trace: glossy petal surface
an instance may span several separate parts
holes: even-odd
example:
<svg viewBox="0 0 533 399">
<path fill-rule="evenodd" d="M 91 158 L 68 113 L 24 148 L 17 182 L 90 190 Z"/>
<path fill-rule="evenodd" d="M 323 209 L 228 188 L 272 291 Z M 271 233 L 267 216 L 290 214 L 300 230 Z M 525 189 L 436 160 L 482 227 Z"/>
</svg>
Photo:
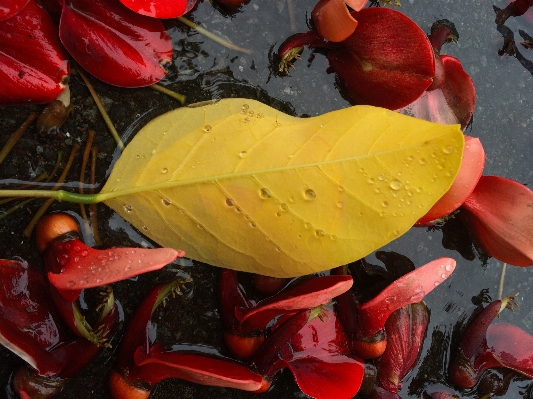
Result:
<svg viewBox="0 0 533 399">
<path fill-rule="evenodd" d="M 340 42 L 348 38 L 353 33 L 357 26 L 357 22 L 350 13 L 343 0 L 320 0 L 315 6 L 312 12 L 312 19 L 318 31 L 322 37 L 332 42 Z"/>
<path fill-rule="evenodd" d="M 360 306 L 358 311 L 360 326 L 362 331 L 365 336 L 371 336 L 383 329 L 385 322 L 391 313 L 398 309 L 411 303 L 419 302 L 429 293 L 453 273 L 457 262 L 451 258 L 447 258 L 443 257 L 435 260 L 425 265 L 420 267 L 398 279 L 387 287 L 376 297 Z"/>
<path fill-rule="evenodd" d="M 14 15 L 23 8 L 31 0 L 2 0 L 0 7 L 0 21 L 8 18 Z"/>
<path fill-rule="evenodd" d="M 77 0 L 67 0 L 63 8 L 60 26 L 60 37 L 62 42 L 71 54 L 81 66 L 94 76 L 110 84 L 127 87 L 138 87 L 150 85 L 160 80 L 167 73 L 160 64 L 168 62 L 172 59 L 172 49 L 170 39 L 165 29 L 160 21 L 135 13 L 117 1 L 109 0 L 95 0 L 91 1 Z"/>
<path fill-rule="evenodd" d="M 191 10 L 196 3 L 196 0 L 120 0 L 125 6 L 139 14 L 151 17 L 164 19 L 167 18 L 173 18 L 181 16 Z"/>
<path fill-rule="evenodd" d="M 114 248 L 106 250 L 96 250 L 88 247 L 80 241 L 76 239 L 63 242 L 53 242 L 49 248 L 46 259 L 49 280 L 55 287 L 61 290 L 76 290 L 100 286 L 125 279 L 143 273 L 160 269 L 180 256 L 184 255 L 183 251 L 179 252 L 173 249 L 163 248 L 152 249 L 132 248 Z"/>
<path fill-rule="evenodd" d="M 435 62 L 433 50 L 425 33 L 411 20 L 400 12 L 382 7 L 364 9 L 352 15 L 359 23 L 353 35 L 343 42 L 344 48 L 328 52 L 327 58 L 332 68 L 337 74 L 352 104 L 365 104 L 383 107 L 394 110 L 406 106 L 423 94 L 435 75 Z"/>
<path fill-rule="evenodd" d="M 0 21 L 0 82 L 0 105 L 11 105 L 29 103 L 46 103 L 54 100 L 63 90 L 62 80 L 68 75 L 69 71 L 66 54 L 58 38 L 57 28 L 50 17 L 34 0 L 30 0 L 28 4 L 20 11 L 10 18 Z"/>
<path fill-rule="evenodd" d="M 517 266 L 528 266 L 533 264 L 533 193 L 530 189 L 516 181 L 496 176 L 482 176 L 475 189 L 465 202 L 461 208 L 460 217 L 470 230 L 477 242 L 488 254 L 501 261 Z"/>
</svg>

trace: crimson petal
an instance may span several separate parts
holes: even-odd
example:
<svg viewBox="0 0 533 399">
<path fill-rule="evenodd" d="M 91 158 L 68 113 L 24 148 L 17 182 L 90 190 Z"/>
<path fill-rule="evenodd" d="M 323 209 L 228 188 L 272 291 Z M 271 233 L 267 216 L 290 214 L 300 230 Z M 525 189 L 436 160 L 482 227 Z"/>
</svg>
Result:
<svg viewBox="0 0 533 399">
<path fill-rule="evenodd" d="M 227 359 L 211 357 L 195 353 L 166 351 L 157 344 L 150 349 L 150 353 L 146 354 L 142 348 L 138 348 L 134 355 L 137 368 L 134 373 L 141 376 L 146 381 L 153 385 L 160 381 L 170 378 L 178 378 L 204 385 L 233 388 L 249 391 L 257 391 L 262 387 L 263 377 L 253 372 L 243 365 Z"/>
<path fill-rule="evenodd" d="M 27 263 L 10 260 L 0 260 L 0 271 L 2 282 L 0 286 L 0 343 L 19 356 L 36 369 L 41 376 L 48 376 L 57 374 L 64 367 L 64 362 L 50 354 L 49 350 L 63 343 L 66 336 L 59 317 L 50 305 L 45 277 L 36 269 L 29 267 Z"/>
<path fill-rule="evenodd" d="M 63 82 L 69 74 L 67 56 L 58 38 L 57 28 L 50 17 L 34 0 L 30 0 L 24 8 L 11 17 L 0 22 L 0 82 L 0 105 L 11 105 L 29 103 L 47 103 L 54 100 L 64 89 Z"/>
<path fill-rule="evenodd" d="M 516 181 L 496 176 L 482 176 L 474 190 L 461 207 L 460 218 L 470 230 L 479 245 L 491 256 L 501 261 L 517 266 L 528 266 L 533 264 L 533 191 Z"/>
<path fill-rule="evenodd" d="M 139 14 L 151 17 L 164 19 L 169 18 L 176 18 L 190 11 L 196 5 L 196 0 L 159 0 L 155 1 L 151 0 L 120 0 L 120 2 L 133 11 Z"/>
<path fill-rule="evenodd" d="M 331 67 L 336 72 L 352 103 L 379 106 L 393 110 L 406 106 L 422 95 L 432 82 L 435 75 L 435 61 L 433 49 L 425 33 L 408 17 L 397 11 L 381 7 L 364 9 L 359 12 L 353 12 L 352 15 L 359 23 L 353 35 L 341 43 L 345 47 L 329 51 L 327 57 Z"/>
<path fill-rule="evenodd" d="M 419 302 L 429 293 L 453 273 L 457 262 L 451 258 L 442 257 L 426 264 L 403 276 L 388 286 L 377 296 L 371 300 L 361 305 L 357 309 L 361 331 L 366 336 L 371 336 L 382 330 L 387 319 L 391 313 L 398 309 L 411 303 Z"/>
<path fill-rule="evenodd" d="M 2 4 L 0 6 L 0 21 L 8 18 L 14 15 L 19 11 L 25 7 L 30 0 L 2 0 Z"/>
<path fill-rule="evenodd" d="M 353 280 L 351 276 L 344 275 L 330 276 L 314 277 L 289 287 L 278 294 L 257 303 L 257 305 L 251 309 L 239 307 L 235 309 L 235 314 L 238 320 L 253 326 L 258 325 L 266 326 L 270 320 L 281 314 L 302 309 L 307 309 L 328 303 L 333 298 L 349 290 L 353 284 Z"/>
<path fill-rule="evenodd" d="M 65 242 L 59 241 L 52 242 L 47 250 L 45 264 L 50 282 L 60 290 L 77 290 L 105 285 L 143 273 L 159 269 L 173 261 L 178 257 L 183 256 L 185 252 L 167 248 L 148 249 L 126 248 L 113 248 L 106 250 L 96 250 L 89 247 L 76 238 Z"/>
<path fill-rule="evenodd" d="M 170 62 L 172 58 L 172 48 L 170 38 L 160 21 L 136 13 L 125 7 L 117 0 L 66 0 L 62 11 L 59 34 L 62 42 L 69 52 L 80 65 L 95 77 L 107 83 L 119 86 L 130 87 L 140 87 L 154 84 L 164 77 L 166 72 L 160 64 Z"/>
</svg>

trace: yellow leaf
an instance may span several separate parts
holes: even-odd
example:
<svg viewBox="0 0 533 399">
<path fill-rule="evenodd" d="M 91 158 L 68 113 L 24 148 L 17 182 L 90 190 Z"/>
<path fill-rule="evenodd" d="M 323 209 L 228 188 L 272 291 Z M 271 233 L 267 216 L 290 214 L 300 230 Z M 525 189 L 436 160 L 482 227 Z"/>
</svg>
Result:
<svg viewBox="0 0 533 399">
<path fill-rule="evenodd" d="M 217 103 L 193 108 L 180 108 L 156 118 L 139 131 L 117 162 L 102 192 L 105 203 L 144 233 L 161 245 L 184 249 L 188 257 L 213 265 L 278 277 L 291 277 L 321 271 L 357 260 L 405 233 L 449 188 L 460 166 L 463 146 L 463 136 L 458 125 L 450 126 L 434 124 L 370 106 L 357 106 L 310 118 L 291 117 L 254 100 L 228 99 Z"/>
</svg>

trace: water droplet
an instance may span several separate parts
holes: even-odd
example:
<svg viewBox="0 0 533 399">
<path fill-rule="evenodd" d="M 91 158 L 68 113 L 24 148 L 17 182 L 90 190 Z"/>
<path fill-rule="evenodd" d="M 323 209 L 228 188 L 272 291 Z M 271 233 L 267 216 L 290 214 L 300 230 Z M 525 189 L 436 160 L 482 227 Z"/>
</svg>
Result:
<svg viewBox="0 0 533 399">
<path fill-rule="evenodd" d="M 257 113 L 256 116 L 256 118 L 263 118 L 264 115 L 261 113 Z"/>
<path fill-rule="evenodd" d="M 239 154 L 239 157 L 244 158 L 247 154 L 247 152 L 243 150 L 243 152 L 242 150 Z"/>
<path fill-rule="evenodd" d="M 136 155 L 136 158 L 139 159 L 140 159 L 140 155 Z"/>
<path fill-rule="evenodd" d="M 307 222 L 308 223 L 305 223 L 304 227 L 307 229 L 312 229 L 313 225 L 312 227 L 312 224 Z"/>
<path fill-rule="evenodd" d="M 74 257 L 73 261 L 76 263 L 80 261 L 80 258 L 78 257 Z"/>
<path fill-rule="evenodd" d="M 435 281 L 434 284 L 435 287 L 439 285 L 441 283 L 439 281 Z"/>
<path fill-rule="evenodd" d="M 131 270 L 131 265 L 130 267 L 129 265 L 125 267 L 124 270 L 124 271 L 129 272 L 127 271 Z"/>
<path fill-rule="evenodd" d="M 383 217 L 384 217 L 388 214 L 387 213 L 382 211 L 381 213 L 380 211 L 380 216 Z"/>
<path fill-rule="evenodd" d="M 409 162 L 410 161 L 413 161 L 414 159 L 414 155 L 413 157 L 412 155 L 408 157 Z"/>
<path fill-rule="evenodd" d="M 241 212 L 242 211 L 241 207 L 237 206 L 236 205 L 235 209 L 237 212 Z"/>
<path fill-rule="evenodd" d="M 253 110 L 249 110 L 248 113 L 249 116 L 254 116 L 254 111 Z"/>
<path fill-rule="evenodd" d="M 276 215 L 277 217 L 281 217 L 282 213 L 281 215 L 281 212 L 277 212 Z"/>
<path fill-rule="evenodd" d="M 201 224 L 197 224 L 197 226 L 199 229 L 203 229 L 204 226 Z"/>
<path fill-rule="evenodd" d="M 86 257 L 88 255 L 88 251 L 86 250 L 85 250 L 81 252 L 81 256 Z"/>
<path fill-rule="evenodd" d="M 374 192 L 377 194 L 381 193 L 381 189 L 380 188 L 376 188 L 375 187 Z"/>
<path fill-rule="evenodd" d="M 172 204 L 171 200 L 168 199 L 168 198 L 164 198 L 163 197 L 162 202 L 165 206 L 170 206 Z"/>
<path fill-rule="evenodd" d="M 450 271 L 452 269 L 451 265 L 447 264 L 445 267 L 446 271 Z"/>
<path fill-rule="evenodd" d="M 85 286 L 83 285 L 87 285 L 87 280 L 81 280 L 80 283 L 80 285 Z"/>
<path fill-rule="evenodd" d="M 314 190 L 312 189 L 306 189 L 304 193 L 304 197 L 309 200 L 316 198 L 316 194 Z"/>
<path fill-rule="evenodd" d="M 389 296 L 391 297 L 387 297 L 385 300 L 386 303 L 391 303 L 395 302 L 397 298 L 395 297 L 397 296 Z"/>
<path fill-rule="evenodd" d="M 249 105 L 247 104 L 243 104 L 242 106 L 242 110 L 245 111 L 247 111 L 249 109 Z"/>
<path fill-rule="evenodd" d="M 375 184 L 375 179 L 373 178 L 369 178 L 368 181 L 368 183 L 373 184 Z"/>
<path fill-rule="evenodd" d="M 395 190 L 399 190 L 402 186 L 402 183 L 398 180 L 394 179 L 396 180 L 392 180 L 390 184 L 391 189 Z"/>
<path fill-rule="evenodd" d="M 325 232 L 322 230 L 319 229 L 315 231 L 315 235 L 319 237 L 321 237 L 325 236 Z"/>
<path fill-rule="evenodd" d="M 280 206 L 280 207 L 283 211 L 287 211 L 288 209 L 288 205 L 284 203 L 283 202 Z"/>
<path fill-rule="evenodd" d="M 227 206 L 232 206 L 234 205 L 234 201 L 230 198 L 227 198 L 225 202 Z"/>
<path fill-rule="evenodd" d="M 443 279 L 445 279 L 449 276 L 447 274 L 443 273 L 442 272 L 441 277 Z"/>
<path fill-rule="evenodd" d="M 100 278 L 97 278 L 96 281 L 97 284 L 100 284 L 104 281 Z"/>
<path fill-rule="evenodd" d="M 423 165 L 425 165 L 427 162 L 428 161 L 424 158 L 420 158 L 419 163 Z"/>
<path fill-rule="evenodd" d="M 378 178 L 380 181 L 384 181 L 385 179 L 384 175 L 379 175 Z"/>
<path fill-rule="evenodd" d="M 446 146 L 445 145 L 442 149 L 443 153 L 447 154 L 451 154 L 453 151 L 453 147 L 450 145 Z"/>
<path fill-rule="evenodd" d="M 337 203 L 337 207 L 340 208 L 342 208 L 344 204 L 341 200 L 340 202 Z"/>
<path fill-rule="evenodd" d="M 281 252 L 281 248 L 278 246 L 275 248 L 277 252 Z"/>
<path fill-rule="evenodd" d="M 271 198 L 271 192 L 266 188 L 262 188 L 260 191 L 260 196 L 263 198 Z"/>
<path fill-rule="evenodd" d="M 389 204 L 389 202 L 387 201 L 383 201 L 382 204 L 383 207 L 387 207 Z"/>
<path fill-rule="evenodd" d="M 67 286 L 70 288 L 74 287 L 76 285 L 75 281 L 72 281 L 72 280 L 68 282 Z"/>
<path fill-rule="evenodd" d="M 205 132 L 210 132 L 212 129 L 211 125 L 205 125 L 203 129 Z"/>
<path fill-rule="evenodd" d="M 126 204 L 125 206 L 124 204 L 124 210 L 129 213 L 130 212 L 134 211 L 133 210 L 133 208 L 130 204 Z"/>
<path fill-rule="evenodd" d="M 253 222 L 250 223 L 251 227 L 255 227 L 254 228 L 257 226 L 256 222 L 251 221 Z"/>
<path fill-rule="evenodd" d="M 293 196 L 292 195 L 289 199 L 289 202 L 294 203 L 296 200 L 297 199 Z"/>
</svg>

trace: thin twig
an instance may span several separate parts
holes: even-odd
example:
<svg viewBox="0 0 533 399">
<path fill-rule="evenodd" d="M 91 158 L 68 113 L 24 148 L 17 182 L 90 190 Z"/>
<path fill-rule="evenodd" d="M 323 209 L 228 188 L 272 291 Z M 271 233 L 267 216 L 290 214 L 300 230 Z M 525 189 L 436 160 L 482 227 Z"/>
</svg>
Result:
<svg viewBox="0 0 533 399">
<path fill-rule="evenodd" d="M 22 136 L 28 128 L 33 122 L 37 118 L 37 114 L 32 112 L 21 126 L 13 133 L 11 135 L 8 140 L 0 151 L 0 165 L 4 161 L 6 157 Z"/>
<path fill-rule="evenodd" d="M 506 268 L 507 264 L 505 263 L 503 263 L 501 275 L 499 284 L 498 293 L 497 299 L 500 300 L 502 299 L 503 288 L 504 284 Z"/>
<path fill-rule="evenodd" d="M 186 97 L 183 95 L 158 84 L 153 84 L 149 87 L 155 90 L 165 94 L 177 100 L 183 105 L 185 102 Z"/>
<path fill-rule="evenodd" d="M 46 211 L 54 201 L 54 198 L 49 198 L 43 203 L 30 222 L 26 228 L 23 232 L 24 237 L 30 237 L 35 226 L 39 219 L 43 216 Z M 51 189 L 55 191 L 59 189 L 65 180 L 68 173 L 72 165 L 75 156 L 79 148 L 79 144 L 73 144 L 71 152 L 69 158 L 62 173 L 57 182 Z"/>
<path fill-rule="evenodd" d="M 89 155 L 94 137 L 95 131 L 90 129 L 88 132 L 88 135 L 82 159 L 81 169 L 80 172 L 80 176 L 79 193 L 82 194 L 84 193 L 83 186 L 85 179 L 85 171 L 88 161 Z M 88 220 L 84 205 L 79 203 L 80 207 L 80 211 L 82 218 L 84 222 L 84 229 L 86 234 L 92 235 L 90 226 Z"/>
<path fill-rule="evenodd" d="M 296 22 L 294 12 L 294 6 L 292 0 L 287 0 L 287 4 L 289 19 L 291 32 L 296 32 Z"/>
<path fill-rule="evenodd" d="M 193 29 L 197 30 L 201 34 L 222 45 L 230 49 L 246 53 L 247 54 L 252 54 L 253 50 L 248 49 L 241 47 L 210 32 L 204 28 L 196 24 L 185 17 L 181 16 L 182 17 L 177 17 L 178 20 Z"/>
<path fill-rule="evenodd" d="M 110 118 L 92 85 L 84 73 L 81 69 L 77 69 L 77 71 L 84 81 L 92 96 L 111 134 L 115 140 L 120 150 L 124 150 L 124 145 Z"/>
<path fill-rule="evenodd" d="M 93 231 L 93 238 L 97 246 L 101 244 L 101 241 L 99 235 L 98 228 L 97 209 L 97 205 L 98 204 L 94 203 L 89 205 L 89 209 L 91 218 L 91 223 Z M 94 147 L 91 150 L 91 160 L 90 179 L 89 181 L 91 185 L 89 191 L 92 195 L 95 192 L 94 187 L 96 179 L 95 178 L 96 160 L 97 158 L 98 148 Z"/>
</svg>

